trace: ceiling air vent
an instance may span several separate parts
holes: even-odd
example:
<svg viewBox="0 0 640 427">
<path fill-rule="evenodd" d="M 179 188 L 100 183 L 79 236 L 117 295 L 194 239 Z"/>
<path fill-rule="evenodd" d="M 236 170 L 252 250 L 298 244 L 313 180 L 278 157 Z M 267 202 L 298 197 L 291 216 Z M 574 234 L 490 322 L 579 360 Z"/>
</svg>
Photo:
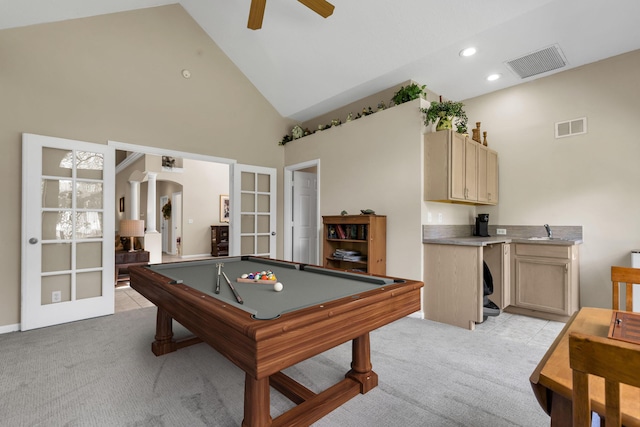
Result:
<svg viewBox="0 0 640 427">
<path fill-rule="evenodd" d="M 557 44 L 549 47 L 512 60 L 505 63 L 512 71 L 522 79 L 543 73 L 562 68 L 566 65 L 566 60 L 561 50 Z"/>
<path fill-rule="evenodd" d="M 563 122 L 555 123 L 555 137 L 560 138 L 582 134 L 587 133 L 587 120 L 585 116 L 581 118 L 575 119 Z"/>
</svg>

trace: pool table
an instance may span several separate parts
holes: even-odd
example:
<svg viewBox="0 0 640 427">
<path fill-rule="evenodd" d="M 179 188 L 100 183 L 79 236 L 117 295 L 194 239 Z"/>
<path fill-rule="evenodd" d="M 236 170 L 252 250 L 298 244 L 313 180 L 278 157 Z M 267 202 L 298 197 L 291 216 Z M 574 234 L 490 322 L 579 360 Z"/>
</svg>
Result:
<svg viewBox="0 0 640 427">
<path fill-rule="evenodd" d="M 422 282 L 410 280 L 348 272 L 315 266 L 257 257 L 242 256 L 132 267 L 130 286 L 157 306 L 156 336 L 151 348 L 154 354 L 159 356 L 198 342 L 206 342 L 245 372 L 244 418 L 242 424 L 246 427 L 309 425 L 360 393 L 364 394 L 377 385 L 378 378 L 371 365 L 369 332 L 419 310 Z M 282 373 L 284 369 L 339 345 L 352 339 L 352 363 L 343 380 L 323 392 L 316 393 Z M 270 386 L 298 405 L 273 419 L 270 413 Z M 239 282 L 242 274 L 271 270 L 284 289 L 277 293 L 271 284 Z M 175 340 L 172 331 L 173 318 L 195 335 L 183 340 Z M 220 277 L 219 293 L 215 293 L 218 276 L 218 263 L 232 284 Z M 232 287 L 241 298 L 237 300 Z"/>
</svg>

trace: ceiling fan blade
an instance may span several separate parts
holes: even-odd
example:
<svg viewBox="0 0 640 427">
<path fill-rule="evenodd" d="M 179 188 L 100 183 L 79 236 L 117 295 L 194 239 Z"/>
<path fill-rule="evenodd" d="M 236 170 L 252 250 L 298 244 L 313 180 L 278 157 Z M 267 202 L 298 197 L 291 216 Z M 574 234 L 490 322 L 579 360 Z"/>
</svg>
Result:
<svg viewBox="0 0 640 427">
<path fill-rule="evenodd" d="M 325 0 L 297 0 L 306 6 L 323 17 L 326 18 L 332 14 L 334 10 L 334 5 L 333 5 Z"/>
<path fill-rule="evenodd" d="M 251 29 L 256 30 L 261 28 L 263 20 L 266 4 L 266 0 L 252 0 L 251 3 L 248 21 L 248 28 Z"/>
</svg>

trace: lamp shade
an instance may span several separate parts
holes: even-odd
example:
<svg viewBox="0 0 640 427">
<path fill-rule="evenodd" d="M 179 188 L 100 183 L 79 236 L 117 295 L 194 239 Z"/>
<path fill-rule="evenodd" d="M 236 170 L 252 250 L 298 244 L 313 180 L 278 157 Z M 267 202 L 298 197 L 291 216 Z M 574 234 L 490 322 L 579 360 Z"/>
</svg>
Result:
<svg viewBox="0 0 640 427">
<path fill-rule="evenodd" d="M 120 221 L 120 235 L 126 237 L 144 237 L 144 220 L 136 220 L 126 219 Z"/>
</svg>

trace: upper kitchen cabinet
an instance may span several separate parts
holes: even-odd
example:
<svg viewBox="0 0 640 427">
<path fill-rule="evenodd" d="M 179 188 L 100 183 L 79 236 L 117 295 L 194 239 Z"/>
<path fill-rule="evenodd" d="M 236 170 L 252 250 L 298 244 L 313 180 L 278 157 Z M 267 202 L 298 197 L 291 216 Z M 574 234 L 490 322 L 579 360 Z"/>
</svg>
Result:
<svg viewBox="0 0 640 427">
<path fill-rule="evenodd" d="M 496 205 L 498 201 L 498 157 L 496 152 L 474 141 L 466 135 L 449 130 L 435 132 L 424 134 L 425 152 L 425 200 L 432 201 Z"/>
</svg>

